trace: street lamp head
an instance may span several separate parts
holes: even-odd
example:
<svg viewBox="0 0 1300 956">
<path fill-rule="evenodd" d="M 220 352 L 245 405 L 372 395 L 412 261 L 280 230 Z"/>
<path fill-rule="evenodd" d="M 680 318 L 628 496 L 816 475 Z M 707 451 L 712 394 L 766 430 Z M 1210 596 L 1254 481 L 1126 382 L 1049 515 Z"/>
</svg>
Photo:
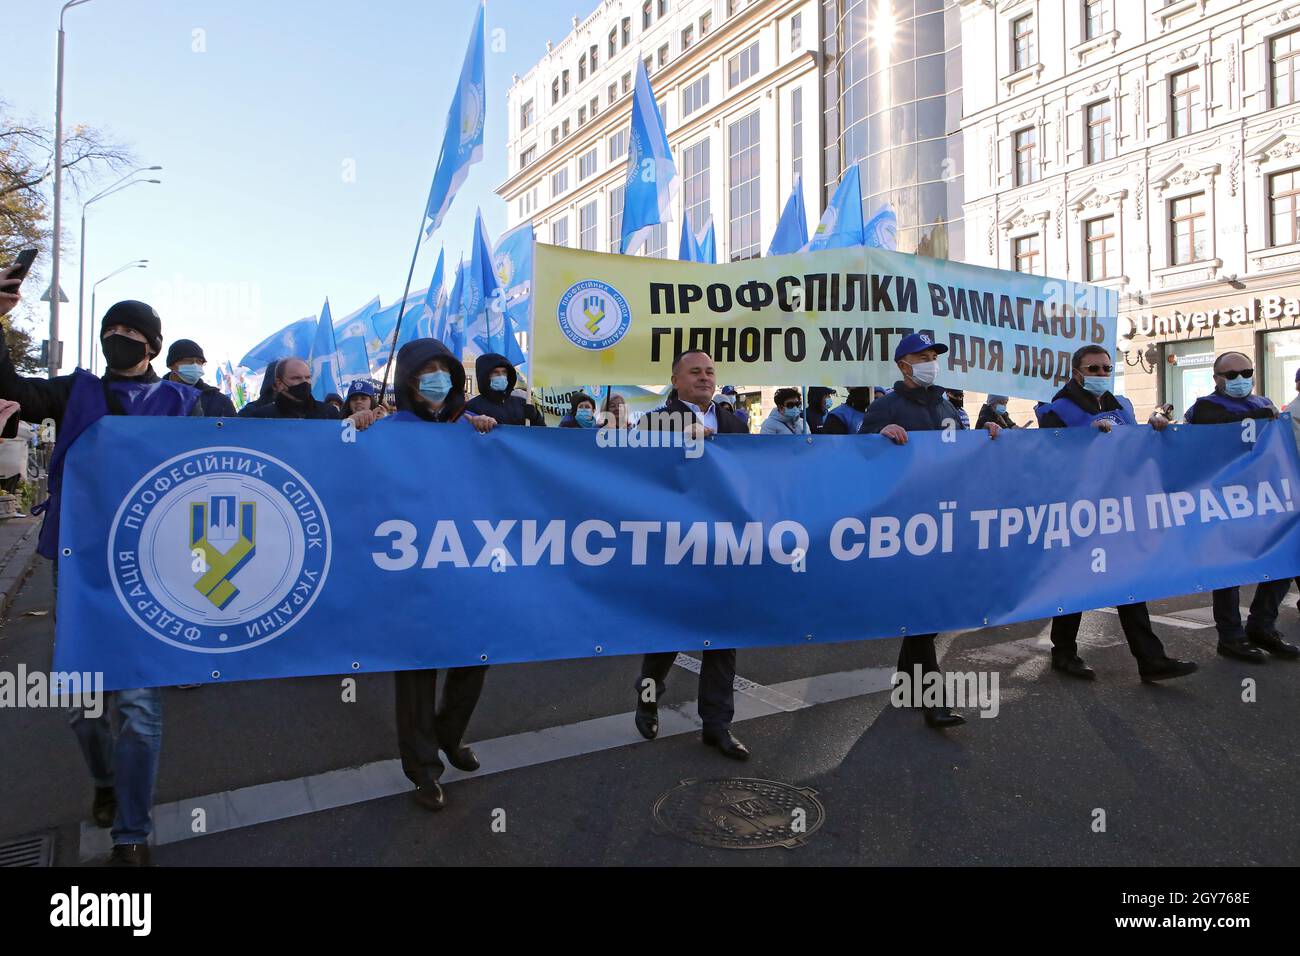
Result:
<svg viewBox="0 0 1300 956">
<path fill-rule="evenodd" d="M 155 179 L 151 179 L 149 180 L 145 180 L 145 182 L 153 184 L 160 184 L 162 180 Z"/>
<path fill-rule="evenodd" d="M 161 171 L 163 167 L 158 165 L 146 167 L 146 171 Z"/>
</svg>

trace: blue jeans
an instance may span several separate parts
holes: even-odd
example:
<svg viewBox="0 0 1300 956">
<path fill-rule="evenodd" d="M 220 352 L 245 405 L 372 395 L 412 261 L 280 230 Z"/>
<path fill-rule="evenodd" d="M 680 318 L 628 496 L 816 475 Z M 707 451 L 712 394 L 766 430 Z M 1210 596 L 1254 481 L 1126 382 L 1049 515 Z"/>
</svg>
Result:
<svg viewBox="0 0 1300 956">
<path fill-rule="evenodd" d="M 96 787 L 114 787 L 118 809 L 111 832 L 114 844 L 147 844 L 152 831 L 152 806 L 161 746 L 162 720 L 161 688 L 120 689 L 106 694 L 102 713 L 93 719 L 78 707 L 69 707 L 67 714 Z M 55 591 L 57 597 L 58 571 L 57 561 L 53 563 Z"/>
</svg>

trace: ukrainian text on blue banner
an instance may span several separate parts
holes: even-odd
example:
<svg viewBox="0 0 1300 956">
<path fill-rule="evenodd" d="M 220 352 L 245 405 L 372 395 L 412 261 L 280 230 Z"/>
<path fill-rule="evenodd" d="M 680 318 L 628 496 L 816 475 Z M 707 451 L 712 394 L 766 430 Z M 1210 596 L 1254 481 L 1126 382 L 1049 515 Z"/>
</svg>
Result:
<svg viewBox="0 0 1300 956">
<path fill-rule="evenodd" d="M 632 654 L 650 651 L 836 642 L 981 627 L 1252 582 L 1300 572 L 1300 463 L 1289 422 L 1150 428 L 1086 429 L 912 434 L 904 447 L 877 436 L 764 437 L 727 435 L 681 447 L 641 447 L 652 438 L 681 442 L 681 435 L 503 427 L 483 436 L 470 427 L 384 422 L 355 434 L 331 422 L 104 418 L 77 441 L 68 460 L 60 552 L 56 669 L 103 672 L 107 688 Z"/>
</svg>

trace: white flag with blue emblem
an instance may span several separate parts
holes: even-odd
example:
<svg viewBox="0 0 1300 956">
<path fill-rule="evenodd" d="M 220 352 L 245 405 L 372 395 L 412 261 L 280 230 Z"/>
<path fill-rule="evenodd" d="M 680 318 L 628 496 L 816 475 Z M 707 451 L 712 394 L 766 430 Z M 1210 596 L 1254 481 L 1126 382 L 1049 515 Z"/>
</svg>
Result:
<svg viewBox="0 0 1300 956">
<path fill-rule="evenodd" d="M 341 376 L 339 372 L 337 350 L 333 324 L 328 299 L 326 299 L 318 323 L 317 332 L 310 359 L 312 378 L 312 394 L 318 401 L 323 401 L 330 392 L 339 392 Z"/>
<path fill-rule="evenodd" d="M 479 3 L 469 45 L 449 112 L 442 146 L 426 209 L 426 237 L 440 226 L 456 193 L 468 175 L 469 166 L 483 159 L 483 134 L 485 122 L 484 5 Z"/>
<path fill-rule="evenodd" d="M 627 173 L 621 229 L 620 253 L 632 254 L 645 242 L 654 226 L 671 221 L 671 206 L 678 192 L 680 181 L 669 147 L 662 117 L 654 99 L 643 60 L 638 61 L 631 120 Z"/>
<path fill-rule="evenodd" d="M 865 224 L 865 245 L 869 247 L 880 248 L 891 251 L 897 251 L 897 220 L 896 215 L 891 205 L 886 204 Z"/>
<path fill-rule="evenodd" d="M 369 355 L 369 341 L 372 335 L 371 317 L 380 309 L 380 299 L 376 295 L 371 301 L 336 324 L 335 332 L 340 378 L 340 384 L 358 379 L 368 379 L 371 375 L 371 363 Z"/>
<path fill-rule="evenodd" d="M 848 167 L 821 219 L 819 224 L 806 248 L 808 252 L 822 249 L 864 246 L 866 241 L 863 219 L 859 169 L 855 164 Z"/>
</svg>

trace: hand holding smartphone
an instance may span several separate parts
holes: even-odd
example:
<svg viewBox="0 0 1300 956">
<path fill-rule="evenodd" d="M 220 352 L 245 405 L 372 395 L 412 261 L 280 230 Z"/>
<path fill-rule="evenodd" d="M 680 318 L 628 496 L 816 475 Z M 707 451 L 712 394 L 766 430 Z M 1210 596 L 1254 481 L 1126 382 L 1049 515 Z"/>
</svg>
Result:
<svg viewBox="0 0 1300 956">
<path fill-rule="evenodd" d="M 19 300 L 18 290 L 22 282 L 26 277 L 38 253 L 36 248 L 21 250 L 13 264 L 6 268 L 0 275 L 0 316 L 7 314 L 16 305 Z"/>
</svg>

